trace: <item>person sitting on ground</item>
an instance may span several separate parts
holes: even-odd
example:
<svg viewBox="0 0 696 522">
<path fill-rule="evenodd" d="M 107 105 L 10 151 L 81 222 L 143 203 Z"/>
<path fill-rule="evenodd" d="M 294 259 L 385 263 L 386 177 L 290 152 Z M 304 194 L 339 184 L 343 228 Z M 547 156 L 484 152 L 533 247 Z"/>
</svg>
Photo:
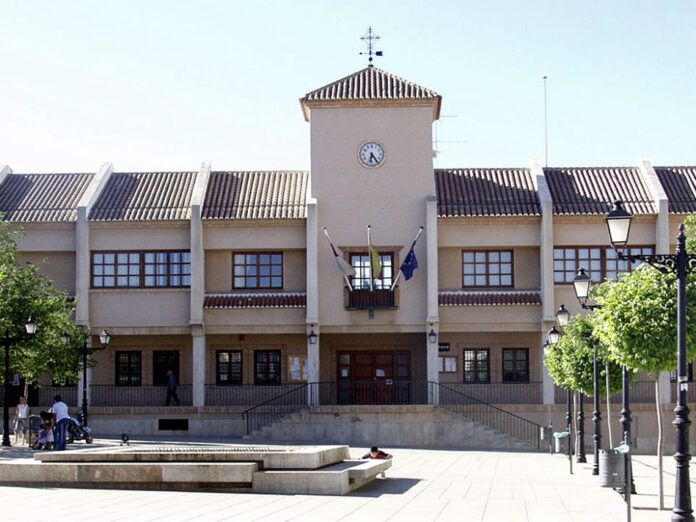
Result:
<svg viewBox="0 0 696 522">
<path fill-rule="evenodd" d="M 381 450 L 376 446 L 372 446 L 369 453 L 365 454 L 361 459 L 391 459 L 393 456 Z"/>
</svg>

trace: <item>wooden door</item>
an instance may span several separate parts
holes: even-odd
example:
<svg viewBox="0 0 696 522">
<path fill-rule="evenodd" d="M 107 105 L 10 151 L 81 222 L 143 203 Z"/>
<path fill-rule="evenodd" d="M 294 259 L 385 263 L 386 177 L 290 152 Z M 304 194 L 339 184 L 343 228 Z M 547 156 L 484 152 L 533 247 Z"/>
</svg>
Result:
<svg viewBox="0 0 696 522">
<path fill-rule="evenodd" d="M 410 375 L 410 356 L 409 352 L 377 351 L 338 352 L 338 383 L 337 398 L 339 404 L 385 404 L 408 403 L 408 379 Z"/>
</svg>

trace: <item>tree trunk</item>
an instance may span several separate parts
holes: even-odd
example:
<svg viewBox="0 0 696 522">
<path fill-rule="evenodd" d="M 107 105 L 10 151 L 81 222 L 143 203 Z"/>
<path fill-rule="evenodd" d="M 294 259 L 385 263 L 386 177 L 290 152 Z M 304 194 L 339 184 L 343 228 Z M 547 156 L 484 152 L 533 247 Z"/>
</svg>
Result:
<svg viewBox="0 0 696 522">
<path fill-rule="evenodd" d="M 606 365 L 606 406 L 607 412 L 606 416 L 608 435 L 608 440 L 609 442 L 608 449 L 612 449 L 614 447 L 613 442 L 611 422 L 611 412 L 610 389 L 610 383 L 609 366 L 609 362 Z"/>
<path fill-rule="evenodd" d="M 655 380 L 655 397 L 656 403 L 657 425 L 658 432 L 657 437 L 658 474 L 658 480 L 659 490 L 658 494 L 659 504 L 659 510 L 664 510 L 664 495 L 663 472 L 663 460 L 664 446 L 662 421 L 661 402 L 659 378 L 659 373 L 657 373 Z"/>
</svg>

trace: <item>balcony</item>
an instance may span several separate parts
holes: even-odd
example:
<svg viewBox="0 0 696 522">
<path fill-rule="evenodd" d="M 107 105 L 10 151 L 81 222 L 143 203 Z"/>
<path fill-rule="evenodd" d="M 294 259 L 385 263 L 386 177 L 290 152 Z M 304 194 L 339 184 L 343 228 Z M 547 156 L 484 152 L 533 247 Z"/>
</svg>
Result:
<svg viewBox="0 0 696 522">
<path fill-rule="evenodd" d="M 346 288 L 346 310 L 392 310 L 397 308 L 395 296 L 395 291 L 388 289 L 353 289 L 352 291 Z"/>
</svg>

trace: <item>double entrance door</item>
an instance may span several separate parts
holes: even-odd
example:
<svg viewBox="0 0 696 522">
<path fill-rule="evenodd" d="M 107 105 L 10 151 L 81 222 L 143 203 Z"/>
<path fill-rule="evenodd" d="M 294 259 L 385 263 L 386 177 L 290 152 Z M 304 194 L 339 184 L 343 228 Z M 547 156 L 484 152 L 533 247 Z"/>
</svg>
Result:
<svg viewBox="0 0 696 522">
<path fill-rule="evenodd" d="M 410 352 L 404 351 L 338 351 L 337 383 L 337 403 L 342 404 L 403 404 L 410 403 L 410 379 L 411 373 Z"/>
</svg>

